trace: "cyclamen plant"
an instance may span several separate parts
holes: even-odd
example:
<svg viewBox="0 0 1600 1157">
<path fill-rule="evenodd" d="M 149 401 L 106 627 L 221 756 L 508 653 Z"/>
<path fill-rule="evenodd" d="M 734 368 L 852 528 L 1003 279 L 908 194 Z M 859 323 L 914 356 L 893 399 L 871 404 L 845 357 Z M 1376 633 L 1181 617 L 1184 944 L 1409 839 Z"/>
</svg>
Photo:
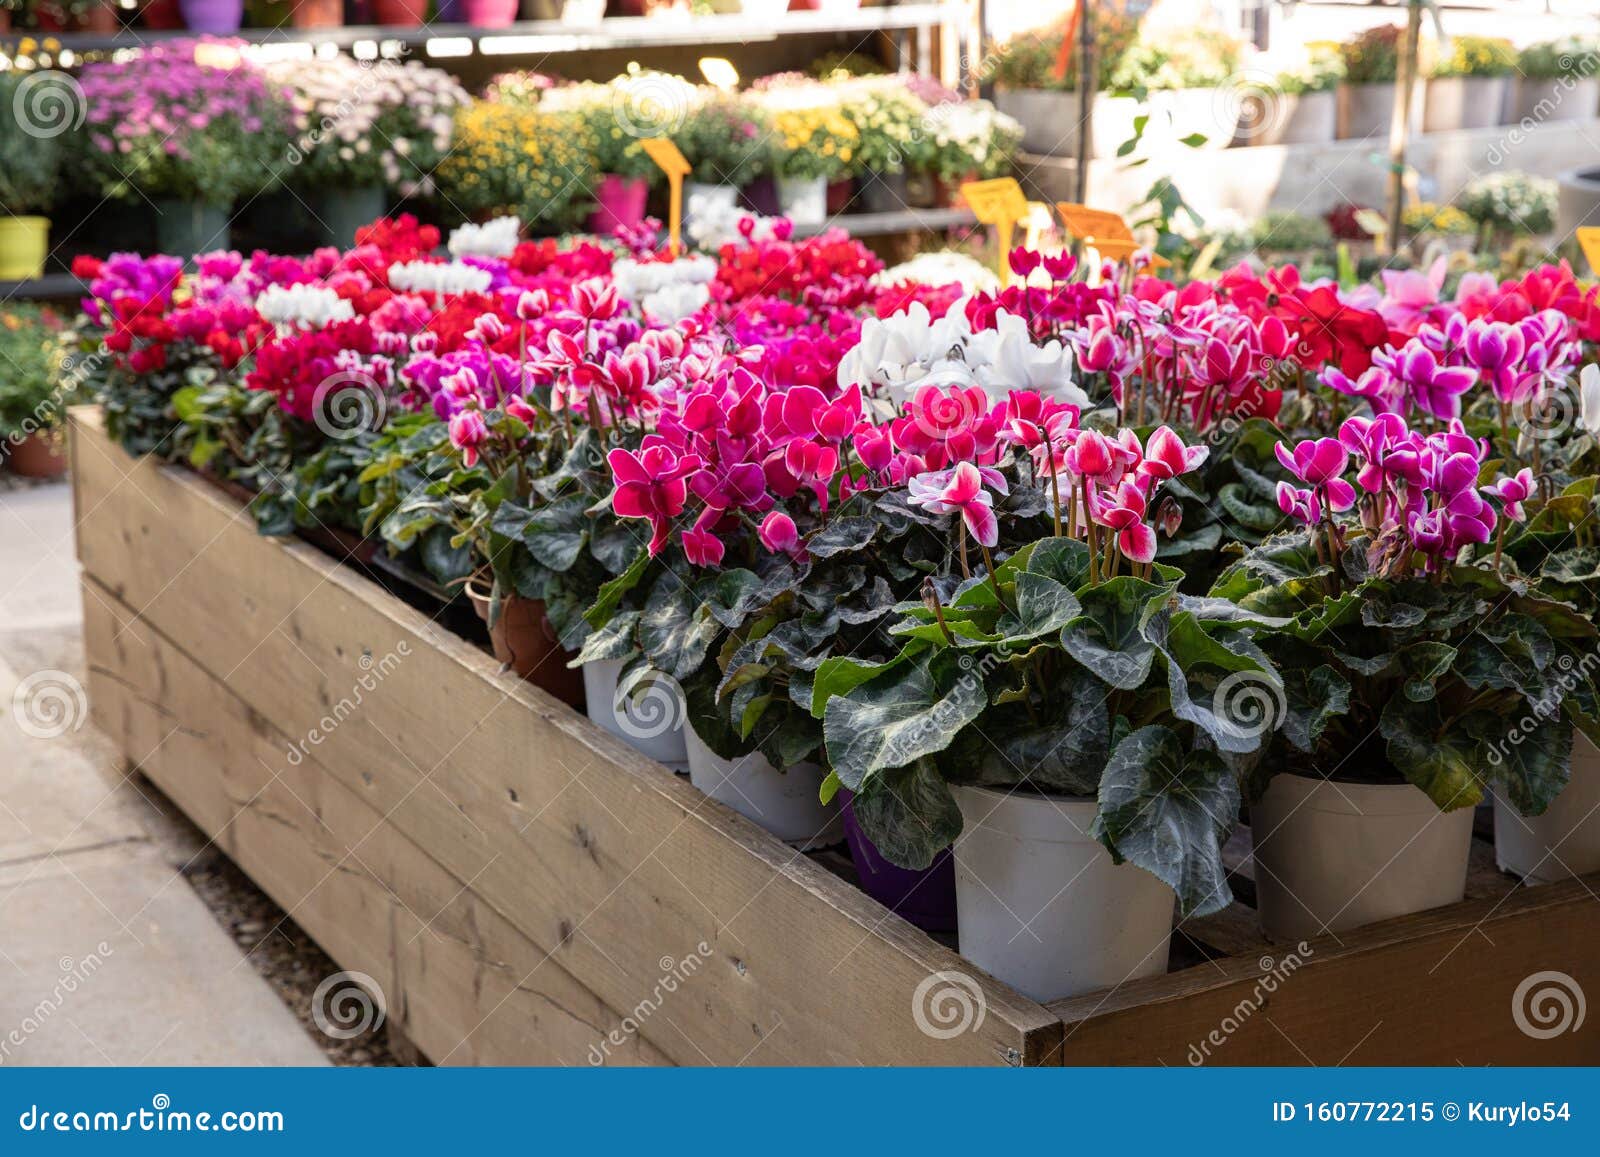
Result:
<svg viewBox="0 0 1600 1157">
<path fill-rule="evenodd" d="M 1531 469 L 1488 480 L 1488 443 L 1469 435 L 1459 419 L 1426 434 L 1387 413 L 1345 420 L 1336 438 L 1309 439 L 1277 453 L 1285 469 L 1304 485 L 1279 484 L 1279 506 L 1303 528 L 1269 538 L 1226 570 L 1211 593 L 1276 620 L 1263 631 L 1263 646 L 1285 673 L 1284 725 L 1266 773 L 1308 765 L 1325 776 L 1411 782 L 1446 810 L 1475 805 L 1495 786 L 1524 811 L 1541 812 L 1566 782 L 1572 723 L 1547 705 L 1562 702 L 1570 648 L 1593 645 L 1595 630 L 1585 615 L 1514 580 L 1504 567 L 1507 530 L 1527 520 L 1536 487 Z M 1520 720 L 1517 743 L 1504 743 L 1511 720 Z M 1587 688 L 1573 702 L 1593 710 L 1593 692 Z"/>
</svg>

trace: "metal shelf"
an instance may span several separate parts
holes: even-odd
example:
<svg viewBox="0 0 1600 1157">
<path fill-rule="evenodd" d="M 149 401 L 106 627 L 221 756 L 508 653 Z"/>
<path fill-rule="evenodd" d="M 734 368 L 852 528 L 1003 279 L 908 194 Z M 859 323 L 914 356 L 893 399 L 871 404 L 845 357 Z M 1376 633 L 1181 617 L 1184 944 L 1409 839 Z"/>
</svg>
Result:
<svg viewBox="0 0 1600 1157">
<path fill-rule="evenodd" d="M 934 232 L 976 224 L 976 218 L 968 208 L 947 208 L 943 209 L 909 209 L 889 212 L 841 214 L 833 216 L 820 225 L 796 225 L 793 235 L 804 238 L 817 235 L 830 228 L 842 227 L 854 238 L 925 232 Z"/>
<path fill-rule="evenodd" d="M 803 238 L 816 235 L 830 228 L 840 227 L 856 238 L 937 231 L 974 225 L 977 221 L 969 209 L 909 209 L 895 212 L 842 214 L 831 217 L 823 224 L 795 227 L 794 236 Z M 16 280 L 0 280 L 0 302 L 13 299 L 74 300 L 86 293 L 86 285 L 70 273 L 51 273 L 36 279 Z"/>
<path fill-rule="evenodd" d="M 743 14 L 717 14 L 689 17 L 609 17 L 591 25 L 556 20 L 520 21 L 504 27 L 484 28 L 461 24 L 433 24 L 419 27 L 356 25 L 305 29 L 288 26 L 266 29 L 243 29 L 234 35 L 247 43 L 261 45 L 334 45 L 345 49 L 360 44 L 420 47 L 431 57 L 544 55 L 587 51 L 707 44 L 769 43 L 781 37 L 879 31 L 903 31 L 937 26 L 960 16 L 961 3 L 903 3 L 841 11 L 794 11 L 763 19 Z M 78 54 L 137 48 L 196 35 L 192 31 L 133 28 L 115 34 L 15 31 L 0 37 L 0 44 L 13 49 L 22 39 L 53 39 L 62 51 Z"/>
</svg>

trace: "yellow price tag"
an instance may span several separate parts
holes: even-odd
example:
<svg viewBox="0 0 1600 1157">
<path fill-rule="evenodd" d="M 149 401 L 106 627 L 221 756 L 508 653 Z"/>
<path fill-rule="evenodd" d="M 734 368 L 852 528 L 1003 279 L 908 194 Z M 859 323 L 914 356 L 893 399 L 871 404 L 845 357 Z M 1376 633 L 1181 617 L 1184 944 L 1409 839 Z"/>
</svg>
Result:
<svg viewBox="0 0 1600 1157">
<path fill-rule="evenodd" d="M 989 180 L 963 183 L 960 192 L 980 223 L 995 227 L 998 241 L 997 270 L 1003 284 L 1008 282 L 1010 273 L 1009 256 L 1016 224 L 1029 214 L 1028 200 L 1015 178 L 997 178 Z"/>
<path fill-rule="evenodd" d="M 669 231 L 671 255 L 675 260 L 681 251 L 682 194 L 684 178 L 690 173 L 692 167 L 672 140 L 665 138 L 651 138 L 641 142 L 642 147 L 647 154 L 666 175 L 669 182 Z"/>
<path fill-rule="evenodd" d="M 1073 203 L 1059 202 L 1057 206 L 1065 227 L 1072 236 L 1095 249 L 1104 257 L 1114 261 L 1123 261 L 1138 249 L 1138 244 L 1125 220 L 1118 214 L 1109 211 L 1093 209 Z"/>
<path fill-rule="evenodd" d="M 1581 227 L 1576 230 L 1576 237 L 1593 273 L 1600 277 L 1600 227 Z"/>
</svg>

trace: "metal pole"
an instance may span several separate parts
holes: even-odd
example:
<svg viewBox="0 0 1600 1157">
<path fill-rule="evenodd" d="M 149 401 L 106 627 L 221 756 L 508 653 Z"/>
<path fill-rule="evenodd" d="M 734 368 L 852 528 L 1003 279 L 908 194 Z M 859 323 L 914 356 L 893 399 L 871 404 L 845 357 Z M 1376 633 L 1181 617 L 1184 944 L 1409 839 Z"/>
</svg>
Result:
<svg viewBox="0 0 1600 1157">
<path fill-rule="evenodd" d="M 1094 28 L 1094 16 L 1092 0 L 1078 0 L 1077 17 L 1078 51 L 1078 100 L 1079 130 L 1076 155 L 1075 188 L 1075 199 L 1078 204 L 1088 204 L 1089 163 L 1092 155 L 1092 115 L 1097 85 Z"/>
<path fill-rule="evenodd" d="M 1396 102 L 1391 119 L 1388 198 L 1388 242 L 1392 251 L 1398 247 L 1405 199 L 1404 179 L 1412 100 L 1416 79 L 1423 0 L 1408 0 L 1408 19 L 1401 46 L 1396 83 Z"/>
</svg>

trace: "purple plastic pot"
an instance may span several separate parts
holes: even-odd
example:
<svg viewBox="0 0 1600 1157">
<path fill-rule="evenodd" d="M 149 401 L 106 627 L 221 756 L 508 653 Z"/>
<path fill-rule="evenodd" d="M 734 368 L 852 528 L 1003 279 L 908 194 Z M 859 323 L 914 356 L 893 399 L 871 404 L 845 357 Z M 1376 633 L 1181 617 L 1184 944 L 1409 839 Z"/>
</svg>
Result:
<svg viewBox="0 0 1600 1157">
<path fill-rule="evenodd" d="M 459 23 L 463 20 L 460 0 L 438 0 L 436 19 L 436 23 L 447 24 Z"/>
<path fill-rule="evenodd" d="M 743 191 L 744 200 L 750 210 L 762 216 L 777 216 L 780 211 L 780 206 L 776 183 L 770 176 L 762 176 L 752 181 Z"/>
<path fill-rule="evenodd" d="M 599 181 L 595 190 L 597 207 L 590 216 L 588 224 L 591 232 L 602 237 L 611 237 L 620 228 L 634 229 L 640 225 L 644 218 L 649 189 L 644 178 L 631 178 L 606 173 Z"/>
<path fill-rule="evenodd" d="M 242 23 L 244 0 L 179 0 L 179 8 L 186 28 L 197 33 L 216 35 L 227 35 L 238 31 Z"/>
<path fill-rule="evenodd" d="M 929 869 L 918 871 L 901 868 L 885 860 L 858 825 L 853 810 L 853 793 L 841 787 L 839 794 L 844 830 L 861 886 L 870 896 L 916 926 L 930 932 L 951 932 L 957 928 L 955 882 L 953 860 L 949 849 L 940 852 Z"/>
</svg>

